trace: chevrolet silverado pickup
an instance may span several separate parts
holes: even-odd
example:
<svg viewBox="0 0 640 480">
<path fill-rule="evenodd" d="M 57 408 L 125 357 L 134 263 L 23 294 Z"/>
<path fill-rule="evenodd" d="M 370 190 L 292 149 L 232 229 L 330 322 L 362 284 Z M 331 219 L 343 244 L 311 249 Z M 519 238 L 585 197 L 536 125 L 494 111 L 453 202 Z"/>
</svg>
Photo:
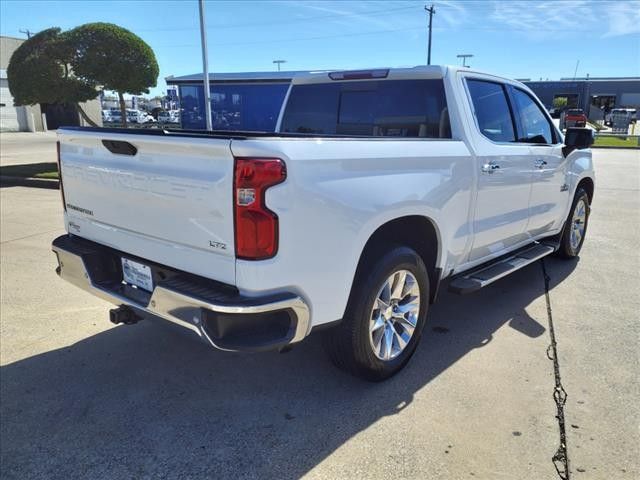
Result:
<svg viewBox="0 0 640 480">
<path fill-rule="evenodd" d="M 563 137 L 536 96 L 522 83 L 467 69 L 432 66 L 426 67 L 312 73 L 292 80 L 273 132 L 146 130 L 63 128 L 58 130 L 60 185 L 67 234 L 52 241 L 60 277 L 116 305 L 109 313 L 113 323 L 134 323 L 144 318 L 178 324 L 215 348 L 232 351 L 286 350 L 320 329 L 333 363 L 353 374 L 377 382 L 403 369 L 415 350 L 442 280 L 456 293 L 471 293 L 553 252 L 568 259 L 579 255 L 584 240 L 595 188 L 591 154 L 592 134 L 590 129 L 569 129 Z"/>
</svg>

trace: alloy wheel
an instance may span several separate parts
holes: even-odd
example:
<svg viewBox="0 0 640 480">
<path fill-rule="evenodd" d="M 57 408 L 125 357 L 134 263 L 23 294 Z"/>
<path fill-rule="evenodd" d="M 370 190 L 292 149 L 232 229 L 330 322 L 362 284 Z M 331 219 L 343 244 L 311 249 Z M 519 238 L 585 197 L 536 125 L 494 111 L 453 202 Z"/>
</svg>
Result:
<svg viewBox="0 0 640 480">
<path fill-rule="evenodd" d="M 394 359 L 404 351 L 413 336 L 417 324 L 420 307 L 420 289 L 417 281 L 413 274 L 407 270 L 399 270 L 390 275 L 379 290 L 373 305 L 369 325 L 369 335 L 371 346 L 376 357 L 381 360 L 386 361 Z"/>
</svg>

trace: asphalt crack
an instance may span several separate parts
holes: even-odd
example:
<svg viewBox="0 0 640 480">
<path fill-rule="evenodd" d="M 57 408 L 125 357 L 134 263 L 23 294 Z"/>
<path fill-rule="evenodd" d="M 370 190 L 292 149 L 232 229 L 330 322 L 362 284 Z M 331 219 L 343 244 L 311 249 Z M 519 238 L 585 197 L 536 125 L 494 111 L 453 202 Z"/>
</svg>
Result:
<svg viewBox="0 0 640 480">
<path fill-rule="evenodd" d="M 545 290 L 545 297 L 547 310 L 548 324 L 548 329 L 550 337 L 550 344 L 547 350 L 547 356 L 553 363 L 554 378 L 555 384 L 553 394 L 553 398 L 556 405 L 556 417 L 559 429 L 559 438 L 560 442 L 555 454 L 552 456 L 552 461 L 558 475 L 562 480 L 569 480 L 570 476 L 569 459 L 567 447 L 566 425 L 564 408 L 567 400 L 567 394 L 561 382 L 561 375 L 558 357 L 558 352 L 552 313 L 549 291 L 550 278 L 547 273 L 544 258 L 541 258 L 541 264 Z"/>
</svg>

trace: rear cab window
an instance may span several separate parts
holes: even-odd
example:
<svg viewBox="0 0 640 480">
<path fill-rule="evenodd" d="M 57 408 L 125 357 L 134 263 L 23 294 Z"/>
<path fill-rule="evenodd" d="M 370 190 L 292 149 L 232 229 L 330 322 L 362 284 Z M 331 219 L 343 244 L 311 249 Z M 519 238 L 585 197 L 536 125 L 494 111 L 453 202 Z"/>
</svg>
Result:
<svg viewBox="0 0 640 480">
<path fill-rule="evenodd" d="M 347 136 L 352 137 L 390 137 L 413 138 L 452 138 L 444 87 L 442 79 L 415 79 L 403 80 L 334 81 L 330 83 L 304 84 L 292 86 L 279 131 L 286 133 Z"/>
<path fill-rule="evenodd" d="M 470 95 L 478 127 L 483 136 L 494 142 L 516 142 L 515 126 L 505 86 L 503 84 L 491 81 L 481 80 L 468 78 L 466 81 L 468 90 Z"/>
</svg>

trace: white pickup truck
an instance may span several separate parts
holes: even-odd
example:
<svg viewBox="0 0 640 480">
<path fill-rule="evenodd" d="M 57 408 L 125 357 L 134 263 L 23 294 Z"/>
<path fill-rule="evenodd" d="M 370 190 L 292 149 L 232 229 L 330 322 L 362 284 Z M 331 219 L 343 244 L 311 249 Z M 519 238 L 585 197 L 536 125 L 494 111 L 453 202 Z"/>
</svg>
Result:
<svg viewBox="0 0 640 480">
<path fill-rule="evenodd" d="M 456 293 L 472 292 L 552 252 L 571 258 L 579 254 L 585 235 L 594 188 L 590 129 L 569 129 L 565 137 L 557 130 L 542 104 L 524 84 L 467 69 L 431 67 L 314 73 L 292 80 L 274 132 L 211 132 L 69 128 L 58 129 L 61 184 L 67 234 L 54 240 L 52 247 L 59 261 L 58 274 L 64 279 L 118 306 L 110 312 L 113 323 L 133 323 L 143 318 L 162 319 L 185 327 L 216 348 L 237 351 L 286 349 L 322 328 L 329 354 L 339 367 L 370 380 L 383 380 L 400 370 L 413 354 L 442 280 Z"/>
</svg>

